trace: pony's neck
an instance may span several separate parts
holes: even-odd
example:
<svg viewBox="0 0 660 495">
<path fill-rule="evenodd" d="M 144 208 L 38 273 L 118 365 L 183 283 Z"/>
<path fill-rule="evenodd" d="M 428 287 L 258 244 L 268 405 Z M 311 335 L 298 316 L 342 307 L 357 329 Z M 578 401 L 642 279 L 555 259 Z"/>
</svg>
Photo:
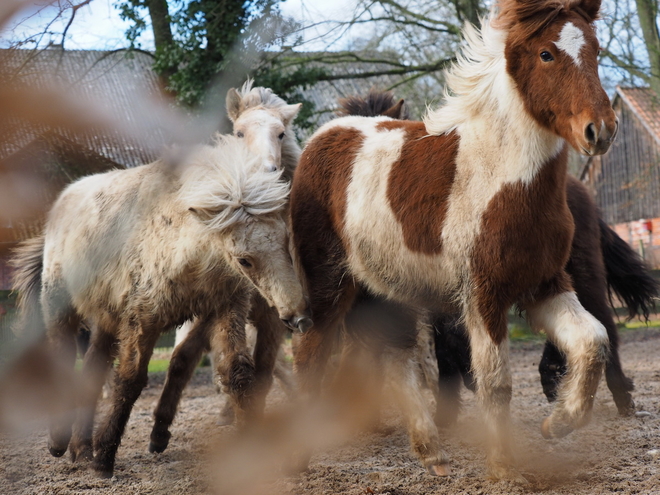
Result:
<svg viewBox="0 0 660 495">
<path fill-rule="evenodd" d="M 528 184 L 543 165 L 558 154 L 564 146 L 564 140 L 539 125 L 526 110 L 516 85 L 507 71 L 504 51 L 507 32 L 491 28 L 489 21 L 484 21 L 481 33 L 471 26 L 467 26 L 464 31 L 466 44 L 456 63 L 447 74 L 446 105 L 428 113 L 424 120 L 427 130 L 432 136 L 456 131 L 460 137 L 460 149 L 469 154 L 474 154 L 474 158 L 469 161 L 477 173 L 482 172 L 499 178 L 505 182 L 523 181 Z"/>
</svg>

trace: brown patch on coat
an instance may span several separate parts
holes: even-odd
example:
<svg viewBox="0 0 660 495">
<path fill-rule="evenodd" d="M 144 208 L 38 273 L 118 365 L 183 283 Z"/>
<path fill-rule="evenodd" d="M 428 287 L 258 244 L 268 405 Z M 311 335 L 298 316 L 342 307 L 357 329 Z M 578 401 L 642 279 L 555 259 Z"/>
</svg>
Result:
<svg viewBox="0 0 660 495">
<path fill-rule="evenodd" d="M 438 254 L 442 248 L 441 235 L 448 207 L 448 200 L 455 177 L 456 167 L 455 163 L 459 140 L 456 133 L 437 136 L 428 136 L 423 122 L 397 121 L 385 121 L 377 124 L 377 129 L 383 131 L 402 129 L 406 130 L 406 140 L 401 150 L 400 157 L 392 166 L 388 182 L 387 197 L 395 217 L 401 225 L 406 246 L 410 251 L 427 254 Z"/>
<path fill-rule="evenodd" d="M 335 320 L 342 311 L 348 311 L 347 307 L 338 303 L 346 291 L 354 294 L 355 284 L 351 276 L 346 276 L 346 262 L 347 256 L 342 236 L 346 206 L 346 193 L 351 175 L 351 169 L 364 140 L 363 134 L 352 129 L 338 127 L 329 130 L 311 141 L 304 150 L 295 174 L 290 197 L 291 219 L 294 244 L 307 279 L 313 319 L 316 327 Z"/>
<path fill-rule="evenodd" d="M 566 164 L 567 146 L 557 156 L 546 163 L 531 184 L 526 185 L 521 182 L 505 185 L 491 200 L 482 218 L 480 234 L 475 240 L 471 261 L 477 307 L 491 337 L 499 345 L 507 336 L 506 311 L 514 302 L 539 300 L 571 289 L 571 282 L 564 270 L 568 257 L 574 229 L 573 219 L 566 203 Z"/>
</svg>

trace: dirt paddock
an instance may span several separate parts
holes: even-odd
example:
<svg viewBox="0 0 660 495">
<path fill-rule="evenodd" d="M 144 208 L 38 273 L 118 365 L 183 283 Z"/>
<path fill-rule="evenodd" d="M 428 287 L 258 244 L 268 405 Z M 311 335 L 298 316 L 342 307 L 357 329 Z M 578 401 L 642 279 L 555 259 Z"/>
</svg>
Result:
<svg viewBox="0 0 660 495">
<path fill-rule="evenodd" d="M 209 368 L 200 369 L 185 393 L 180 412 L 173 427 L 171 444 L 163 454 L 153 455 L 147 452 L 152 412 L 162 385 L 163 374 L 155 374 L 136 404 L 118 453 L 115 477 L 110 480 L 96 479 L 85 467 L 71 464 L 68 455 L 55 459 L 47 453 L 46 421 L 36 424 L 31 432 L 22 436 L 0 436 L 0 494 L 196 494 L 200 493 L 321 494 L 487 494 L 538 493 L 551 494 L 660 493 L 660 329 L 627 331 L 622 336 L 621 353 L 625 371 L 635 379 L 637 415 L 629 418 L 619 418 L 610 394 L 602 383 L 597 395 L 593 419 L 590 425 L 562 440 L 544 441 L 538 427 L 551 408 L 543 398 L 536 368 L 541 352 L 541 343 L 515 344 L 512 350 L 514 385 L 512 409 L 516 450 L 520 469 L 531 482 L 526 486 L 490 481 L 485 477 L 485 462 L 479 415 L 472 395 L 465 390 L 464 409 L 456 429 L 443 434 L 446 448 L 452 459 L 452 476 L 444 479 L 430 477 L 410 452 L 404 425 L 394 409 L 384 412 L 381 426 L 376 432 L 356 434 L 353 439 L 314 455 L 308 471 L 298 476 L 277 476 L 253 485 L 237 484 L 230 480 L 233 470 L 252 465 L 259 471 L 260 462 L 238 454 L 232 461 L 231 452 L 218 456 L 218 446 L 235 440 L 233 428 L 216 424 L 223 403 L 212 386 Z M 283 401 L 283 394 L 276 390 L 269 398 L 269 408 Z"/>
</svg>

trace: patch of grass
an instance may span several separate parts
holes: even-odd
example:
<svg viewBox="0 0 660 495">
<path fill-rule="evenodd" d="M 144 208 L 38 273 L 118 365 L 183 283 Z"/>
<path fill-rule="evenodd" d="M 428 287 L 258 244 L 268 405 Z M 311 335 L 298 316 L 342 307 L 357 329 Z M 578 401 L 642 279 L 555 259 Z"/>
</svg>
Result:
<svg viewBox="0 0 660 495">
<path fill-rule="evenodd" d="M 163 372 L 167 371 L 169 364 L 169 359 L 153 359 L 149 362 L 148 373 Z"/>
<path fill-rule="evenodd" d="M 637 321 L 626 322 L 623 326 L 627 329 L 634 329 L 647 328 L 660 327 L 660 320 L 650 320 L 649 322 Z"/>
<path fill-rule="evenodd" d="M 508 327 L 509 329 L 509 336 L 512 341 L 538 341 L 546 339 L 545 334 L 541 334 L 533 332 L 531 328 L 525 323 L 509 323 Z"/>
</svg>

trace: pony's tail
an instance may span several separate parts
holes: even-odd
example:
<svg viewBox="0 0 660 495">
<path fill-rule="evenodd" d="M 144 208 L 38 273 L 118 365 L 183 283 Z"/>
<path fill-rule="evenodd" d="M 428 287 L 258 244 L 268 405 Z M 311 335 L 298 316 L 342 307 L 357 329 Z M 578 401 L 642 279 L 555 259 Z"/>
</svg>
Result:
<svg viewBox="0 0 660 495">
<path fill-rule="evenodd" d="M 599 217 L 599 224 L 601 236 L 601 246 L 606 272 L 609 297 L 612 301 L 612 291 L 623 301 L 628 309 L 629 318 L 641 315 L 648 321 L 651 311 L 655 306 L 655 302 L 660 290 L 660 284 L 651 274 L 643 259 Z"/>
<path fill-rule="evenodd" d="M 14 252 L 11 263 L 14 268 L 12 287 L 17 294 L 17 302 L 19 317 L 14 327 L 14 333 L 19 334 L 24 333 L 26 329 L 37 331 L 43 328 L 43 320 L 41 310 L 40 298 L 42 277 L 45 237 L 41 235 L 22 242 Z"/>
</svg>

